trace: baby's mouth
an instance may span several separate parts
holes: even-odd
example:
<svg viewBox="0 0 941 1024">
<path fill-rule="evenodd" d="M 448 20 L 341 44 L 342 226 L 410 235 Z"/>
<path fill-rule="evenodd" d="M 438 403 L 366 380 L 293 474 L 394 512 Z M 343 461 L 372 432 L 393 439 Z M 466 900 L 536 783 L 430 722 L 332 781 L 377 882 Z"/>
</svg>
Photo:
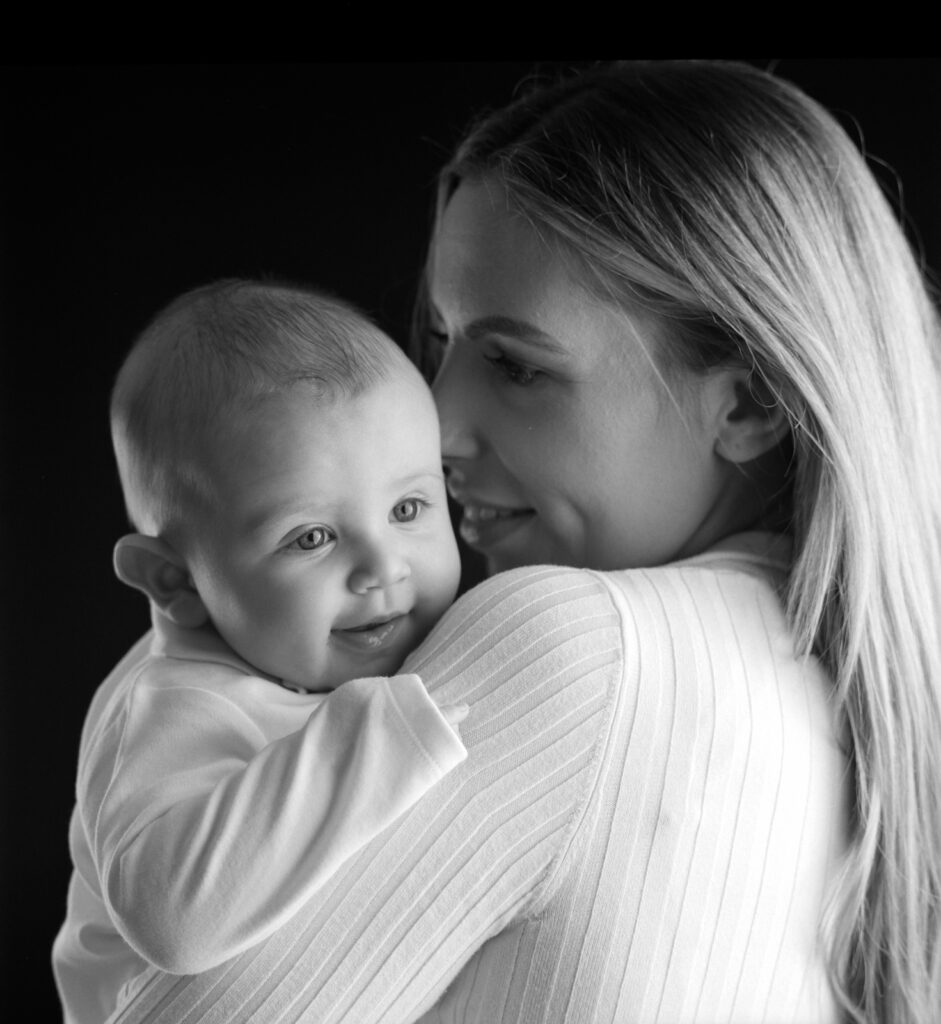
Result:
<svg viewBox="0 0 941 1024">
<path fill-rule="evenodd" d="M 333 634 L 345 640 L 353 646 L 376 650 L 382 647 L 396 632 L 406 617 L 403 613 L 374 619 L 361 625 L 332 630 Z"/>
</svg>

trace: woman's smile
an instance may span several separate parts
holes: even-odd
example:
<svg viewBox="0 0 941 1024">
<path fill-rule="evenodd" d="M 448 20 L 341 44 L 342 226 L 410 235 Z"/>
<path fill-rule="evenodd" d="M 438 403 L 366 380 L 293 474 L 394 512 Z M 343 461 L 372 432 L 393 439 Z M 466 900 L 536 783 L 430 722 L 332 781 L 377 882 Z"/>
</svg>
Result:
<svg viewBox="0 0 941 1024">
<path fill-rule="evenodd" d="M 531 523 L 535 517 L 534 509 L 519 504 L 509 504 L 484 500 L 464 490 L 462 483 L 456 482 L 453 471 L 446 479 L 449 496 L 463 510 L 458 528 L 461 538 L 470 547 L 482 553 L 506 539 L 522 527 Z"/>
<path fill-rule="evenodd" d="M 529 525 L 535 517 L 534 510 L 523 508 L 509 508 L 483 504 L 468 503 L 463 506 L 463 515 L 458 528 L 462 539 L 471 547 L 482 552 L 498 544 L 524 526 Z"/>
</svg>

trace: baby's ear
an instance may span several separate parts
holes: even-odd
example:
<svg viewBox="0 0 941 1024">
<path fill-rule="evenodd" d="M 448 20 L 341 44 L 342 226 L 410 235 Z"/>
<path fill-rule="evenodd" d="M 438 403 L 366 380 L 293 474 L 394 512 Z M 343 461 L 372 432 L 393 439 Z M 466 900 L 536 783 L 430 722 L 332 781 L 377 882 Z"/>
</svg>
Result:
<svg viewBox="0 0 941 1024">
<path fill-rule="evenodd" d="M 208 619 L 208 613 L 191 580 L 185 562 L 170 545 L 157 538 L 134 533 L 121 537 L 115 545 L 113 560 L 115 573 L 122 582 L 145 593 L 163 613 L 179 626 L 190 628 L 202 626 Z"/>
</svg>

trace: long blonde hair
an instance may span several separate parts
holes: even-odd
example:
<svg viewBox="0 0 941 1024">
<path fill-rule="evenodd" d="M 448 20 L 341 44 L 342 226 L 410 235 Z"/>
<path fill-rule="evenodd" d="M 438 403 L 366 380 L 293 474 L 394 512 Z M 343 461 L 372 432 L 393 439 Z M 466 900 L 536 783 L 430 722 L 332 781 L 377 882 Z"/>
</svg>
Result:
<svg viewBox="0 0 941 1024">
<path fill-rule="evenodd" d="M 672 344 L 664 363 L 703 369 L 727 362 L 745 363 L 788 414 L 793 440 L 791 531 L 796 545 L 786 604 L 800 651 L 815 651 L 829 670 L 854 771 L 853 843 L 826 927 L 833 984 L 849 1020 L 871 1024 L 936 1024 L 941 1015 L 941 456 L 938 316 L 922 272 L 898 220 L 861 154 L 834 118 L 794 86 L 746 64 L 652 61 L 600 66 L 563 81 L 534 87 L 472 129 L 441 176 L 441 206 L 464 178 L 497 173 L 517 210 L 575 256 L 599 288 L 670 319 Z"/>
</svg>

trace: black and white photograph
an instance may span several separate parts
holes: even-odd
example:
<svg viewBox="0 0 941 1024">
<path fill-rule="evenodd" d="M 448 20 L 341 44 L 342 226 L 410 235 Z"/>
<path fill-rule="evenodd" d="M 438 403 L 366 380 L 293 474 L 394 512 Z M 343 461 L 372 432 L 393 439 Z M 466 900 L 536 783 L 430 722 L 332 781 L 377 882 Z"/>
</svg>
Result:
<svg viewBox="0 0 941 1024">
<path fill-rule="evenodd" d="M 0 64 L 0 300 L 2 448 L 3 920 L 9 1020 L 71 1024 L 939 1024 L 941 988 L 941 58 L 761 58 L 587 60 Z"/>
</svg>

